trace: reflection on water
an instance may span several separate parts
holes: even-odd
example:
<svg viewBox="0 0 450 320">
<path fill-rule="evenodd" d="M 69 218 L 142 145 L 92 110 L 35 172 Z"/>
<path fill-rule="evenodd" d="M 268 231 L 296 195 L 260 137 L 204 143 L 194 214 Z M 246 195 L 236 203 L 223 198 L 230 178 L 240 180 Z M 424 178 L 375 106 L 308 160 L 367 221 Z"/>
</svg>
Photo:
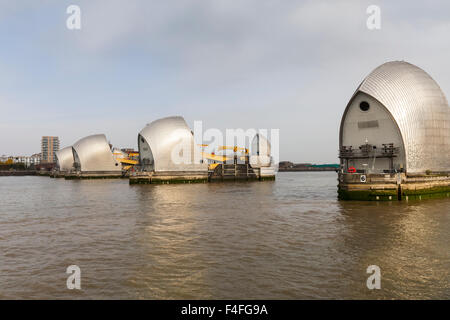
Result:
<svg viewBox="0 0 450 320">
<path fill-rule="evenodd" d="M 178 185 L 129 185 L 127 180 L 93 181 L 69 181 L 39 177 L 0 177 L 0 298 L 140 298 L 165 299 L 216 298 L 220 299 L 259 298 L 293 299 L 320 298 L 450 298 L 450 253 L 448 249 L 450 224 L 450 199 L 415 202 L 368 203 L 364 202 L 339 202 L 336 198 L 336 175 L 332 173 L 280 173 L 276 182 Z M 80 265 L 82 276 L 81 291 L 67 290 L 65 268 L 72 264 Z M 366 286 L 366 267 L 377 264 L 382 272 L 381 290 L 368 290 Z"/>
</svg>

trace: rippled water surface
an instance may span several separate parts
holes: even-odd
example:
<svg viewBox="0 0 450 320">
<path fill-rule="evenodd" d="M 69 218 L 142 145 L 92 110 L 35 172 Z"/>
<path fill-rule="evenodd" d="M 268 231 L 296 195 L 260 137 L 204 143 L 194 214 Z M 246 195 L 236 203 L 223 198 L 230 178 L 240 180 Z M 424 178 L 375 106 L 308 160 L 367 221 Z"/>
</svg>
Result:
<svg viewBox="0 0 450 320">
<path fill-rule="evenodd" d="M 184 299 L 211 298 L 223 299 L 258 298 L 288 299 L 323 298 L 450 298 L 450 199 L 387 203 L 341 202 L 336 199 L 336 173 L 319 173 L 280 173 L 275 182 L 178 185 L 129 185 L 127 180 L 68 181 L 43 177 L 0 177 L 0 298 L 51 299 L 55 298 Z M 81 268 L 81 291 L 66 289 L 66 267 L 75 264 Z M 367 290 L 368 265 L 379 265 L 382 275 L 381 290 Z"/>
</svg>

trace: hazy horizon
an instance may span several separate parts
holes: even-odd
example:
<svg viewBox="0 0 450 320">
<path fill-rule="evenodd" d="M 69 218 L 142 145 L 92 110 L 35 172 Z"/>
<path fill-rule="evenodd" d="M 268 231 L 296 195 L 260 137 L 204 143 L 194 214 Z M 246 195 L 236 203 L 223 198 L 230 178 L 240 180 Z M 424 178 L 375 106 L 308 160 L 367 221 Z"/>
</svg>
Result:
<svg viewBox="0 0 450 320">
<path fill-rule="evenodd" d="M 195 120 L 203 120 L 203 128 L 251 128 L 280 129 L 280 161 L 327 163 L 337 163 L 339 125 L 343 111 L 357 86 L 374 68 L 387 61 L 404 60 L 419 66 L 434 78 L 448 97 L 450 91 L 449 58 L 450 43 L 446 40 L 450 30 L 450 3 L 446 1 L 421 2 L 417 1 L 289 1 L 278 2 L 267 0 L 228 1 L 224 0 L 183 0 L 171 2 L 131 0 L 67 1 L 48 0 L 37 3 L 31 0 L 16 2 L 0 0 L 0 34 L 3 48 L 0 52 L 0 155 L 29 155 L 40 152 L 41 136 L 59 136 L 61 149 L 90 134 L 104 133 L 113 146 L 137 148 L 137 134 L 147 123 L 162 117 L 181 114 L 192 128 Z M 67 7 L 76 3 L 81 9 L 82 30 L 70 30 L 66 27 Z M 368 15 L 365 9 L 373 4 L 381 8 L 381 30 L 369 30 L 366 25 Z"/>
</svg>

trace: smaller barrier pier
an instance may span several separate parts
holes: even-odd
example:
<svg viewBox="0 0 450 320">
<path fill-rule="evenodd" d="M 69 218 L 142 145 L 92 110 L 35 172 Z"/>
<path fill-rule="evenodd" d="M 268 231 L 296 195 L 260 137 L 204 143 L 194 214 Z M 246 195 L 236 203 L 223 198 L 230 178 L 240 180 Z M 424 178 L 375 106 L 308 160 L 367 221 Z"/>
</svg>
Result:
<svg viewBox="0 0 450 320">
<path fill-rule="evenodd" d="M 163 184 L 186 183 L 200 183 L 213 182 L 236 181 L 258 181 L 275 180 L 275 172 L 273 168 L 253 168 L 248 164 L 217 164 L 215 165 L 210 165 L 208 172 L 204 171 L 194 172 L 190 171 L 170 172 L 145 172 L 139 171 L 131 173 L 129 178 L 130 184 Z"/>
</svg>

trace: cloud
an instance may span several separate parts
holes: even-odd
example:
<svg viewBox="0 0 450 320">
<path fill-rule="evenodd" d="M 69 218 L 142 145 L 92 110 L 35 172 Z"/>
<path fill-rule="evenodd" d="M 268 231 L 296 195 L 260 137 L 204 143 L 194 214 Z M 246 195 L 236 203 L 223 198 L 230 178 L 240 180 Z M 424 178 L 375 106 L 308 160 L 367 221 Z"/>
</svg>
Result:
<svg viewBox="0 0 450 320">
<path fill-rule="evenodd" d="M 446 93 L 450 93 L 449 58 L 450 43 L 445 40 L 450 31 L 449 2 L 435 0 L 431 6 L 418 1 L 349 1 L 198 0 L 158 1 L 76 0 L 82 11 L 82 31 L 74 32 L 65 29 L 66 7 L 74 1 L 47 0 L 43 9 L 33 1 L 22 1 L 17 5 L 9 1 L 0 1 L 0 26 L 10 34 L 3 33 L 4 45 L 10 49 L 0 53 L 0 71 L 2 75 L 0 94 L 6 102 L 21 105 L 26 112 L 42 120 L 42 131 L 54 131 L 73 140 L 92 132 L 107 131 L 113 143 L 135 146 L 135 137 L 141 126 L 161 116 L 181 114 L 190 122 L 203 119 L 209 127 L 273 127 L 281 129 L 281 157 L 298 161 L 336 161 L 337 135 L 341 115 L 353 91 L 362 80 L 374 68 L 385 61 L 404 59 L 421 67 L 436 79 Z M 375 3 L 381 7 L 382 30 L 372 32 L 366 28 L 366 7 Z M 25 151 L 35 146 L 25 142 L 19 147 L 9 142 L 1 141 L 1 149 Z M 22 125 L 15 117 L 10 116 L 9 128 Z M 71 128 L 58 127 L 53 122 L 56 118 L 62 123 L 74 124 Z M 48 120 L 36 110 L 44 110 Z M 0 135 L 7 131 L 0 126 Z"/>
</svg>

